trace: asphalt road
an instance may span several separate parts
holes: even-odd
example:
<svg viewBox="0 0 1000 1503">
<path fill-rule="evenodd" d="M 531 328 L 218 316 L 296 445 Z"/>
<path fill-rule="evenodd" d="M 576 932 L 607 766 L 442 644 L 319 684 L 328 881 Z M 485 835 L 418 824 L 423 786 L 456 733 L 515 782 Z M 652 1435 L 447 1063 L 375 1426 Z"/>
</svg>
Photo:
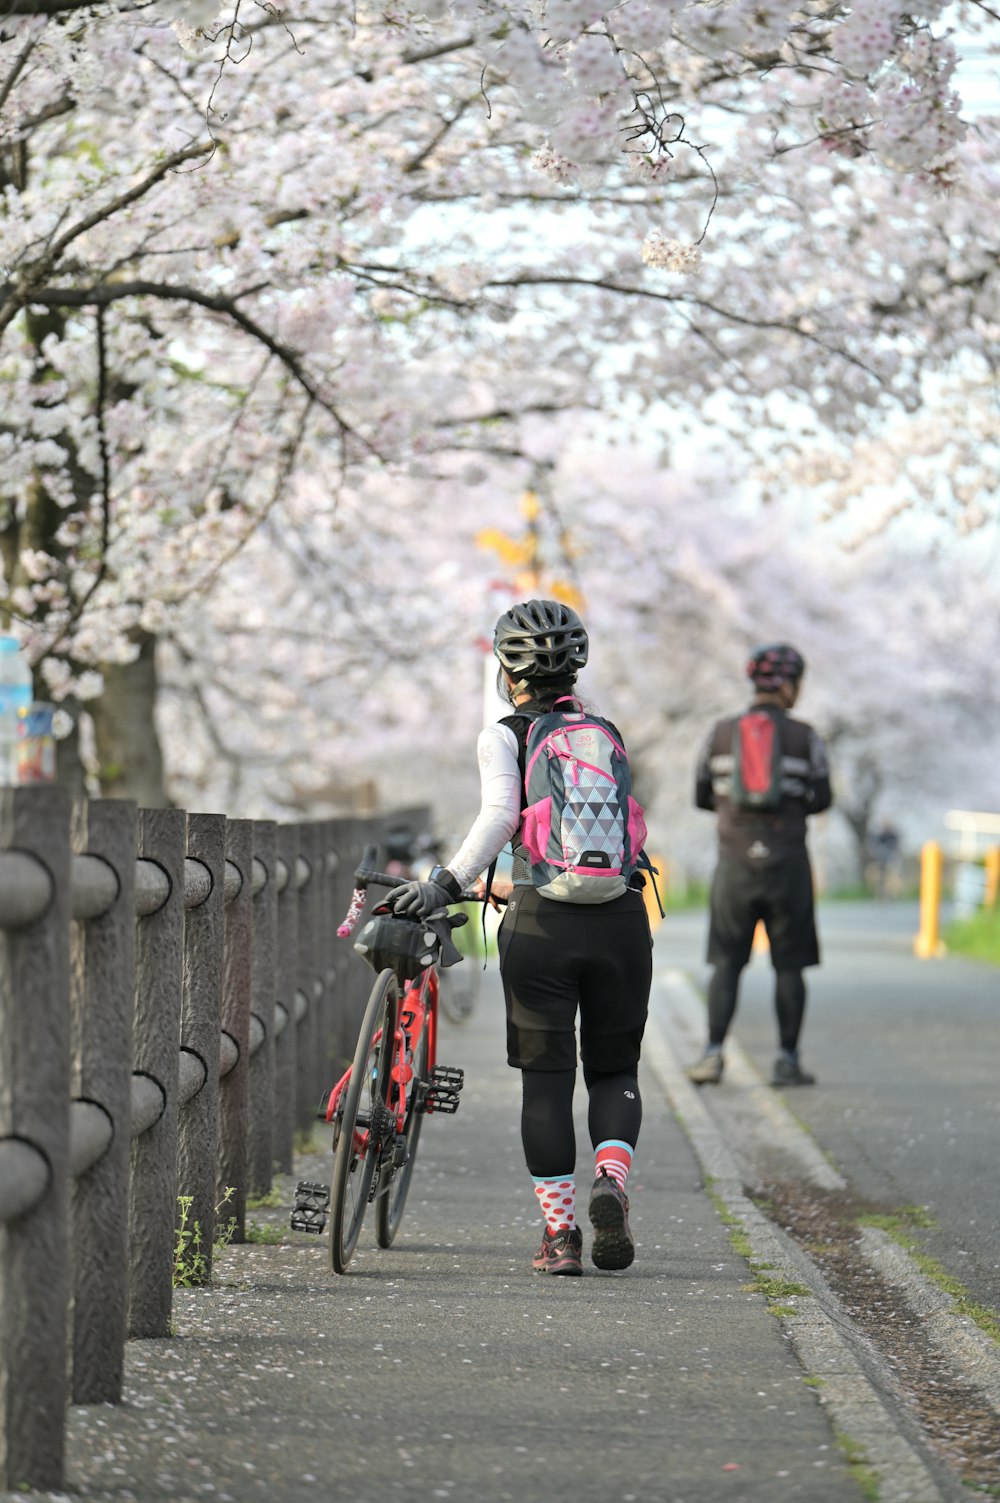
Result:
<svg viewBox="0 0 1000 1503">
<path fill-rule="evenodd" d="M 920 961 L 912 954 L 918 916 L 915 903 L 830 903 L 820 906 L 819 924 L 823 964 L 807 973 L 809 1000 L 802 1040 L 802 1059 L 819 1078 L 816 1087 L 786 1093 L 786 1100 L 856 1192 L 887 1210 L 916 1205 L 928 1208 L 936 1226 L 919 1234 L 925 1249 L 965 1286 L 976 1302 L 1000 1312 L 1000 971 L 956 956 Z M 756 954 L 744 975 L 734 1034 L 766 1078 L 776 1047 L 770 964 L 767 954 Z M 703 959 L 708 917 L 701 912 L 669 916 L 657 934 L 660 962 L 667 956 L 704 988 L 709 973 Z"/>
</svg>

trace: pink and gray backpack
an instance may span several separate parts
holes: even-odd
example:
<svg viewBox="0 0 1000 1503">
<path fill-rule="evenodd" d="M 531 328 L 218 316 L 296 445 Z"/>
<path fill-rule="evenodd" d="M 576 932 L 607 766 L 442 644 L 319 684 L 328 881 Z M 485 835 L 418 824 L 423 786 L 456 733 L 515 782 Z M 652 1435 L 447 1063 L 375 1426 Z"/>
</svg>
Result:
<svg viewBox="0 0 1000 1503">
<path fill-rule="evenodd" d="M 585 712 L 579 701 L 568 696 L 545 713 L 532 720 L 527 733 L 524 770 L 524 804 L 519 839 L 530 865 L 532 884 L 547 898 L 576 903 L 603 903 L 624 894 L 639 863 L 647 833 L 643 810 L 633 797 L 630 762 L 614 727 L 602 718 Z"/>
</svg>

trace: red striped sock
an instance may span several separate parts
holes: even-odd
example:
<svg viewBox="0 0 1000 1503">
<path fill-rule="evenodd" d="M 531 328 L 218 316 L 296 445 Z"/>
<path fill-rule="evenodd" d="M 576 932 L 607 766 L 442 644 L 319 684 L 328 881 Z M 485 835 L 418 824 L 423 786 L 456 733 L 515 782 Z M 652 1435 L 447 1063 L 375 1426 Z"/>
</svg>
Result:
<svg viewBox="0 0 1000 1503">
<path fill-rule="evenodd" d="M 548 1230 L 552 1233 L 564 1230 L 571 1230 L 576 1226 L 575 1205 L 575 1179 L 573 1174 L 552 1178 L 533 1177 L 534 1187 Z"/>
<path fill-rule="evenodd" d="M 602 1169 L 624 1189 L 631 1165 L 633 1150 L 630 1145 L 620 1140 L 606 1140 L 596 1146 L 595 1155 L 595 1172 L 598 1176 Z"/>
</svg>

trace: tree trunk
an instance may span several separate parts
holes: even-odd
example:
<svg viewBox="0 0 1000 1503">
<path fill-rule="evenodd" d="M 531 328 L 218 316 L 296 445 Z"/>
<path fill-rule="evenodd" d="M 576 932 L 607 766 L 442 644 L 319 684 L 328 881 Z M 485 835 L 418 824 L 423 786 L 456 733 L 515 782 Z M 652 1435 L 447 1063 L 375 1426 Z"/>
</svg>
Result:
<svg viewBox="0 0 1000 1503">
<path fill-rule="evenodd" d="M 88 792 L 84 766 L 81 758 L 80 745 L 79 716 L 81 706 L 78 700 L 69 697 L 59 703 L 59 708 L 73 718 L 73 728 L 69 735 L 56 743 L 56 780 L 58 784 L 69 789 L 75 797 L 86 797 Z M 40 689 L 36 682 L 36 697 L 45 700 L 44 686 Z"/>
<path fill-rule="evenodd" d="M 870 854 L 869 843 L 873 813 L 881 788 L 881 778 L 869 759 L 863 756 L 858 762 L 854 777 L 851 797 L 838 796 L 836 808 L 850 827 L 855 843 L 858 877 L 861 883 L 870 888 L 869 875 Z"/>
<path fill-rule="evenodd" d="M 102 796 L 134 799 L 142 808 L 161 808 L 171 806 L 165 787 L 163 759 L 155 722 L 158 683 L 155 658 L 156 638 L 142 632 L 138 637 L 140 648 L 139 657 L 132 663 L 102 667 L 105 681 L 105 693 L 92 705 Z"/>
</svg>

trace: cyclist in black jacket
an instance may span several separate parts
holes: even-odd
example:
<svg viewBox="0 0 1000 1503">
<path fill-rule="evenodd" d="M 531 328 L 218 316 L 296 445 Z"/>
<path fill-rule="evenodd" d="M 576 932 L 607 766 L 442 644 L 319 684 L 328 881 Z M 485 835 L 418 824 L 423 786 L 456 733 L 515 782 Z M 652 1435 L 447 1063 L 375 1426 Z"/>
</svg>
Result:
<svg viewBox="0 0 1000 1503">
<path fill-rule="evenodd" d="M 816 1079 L 800 1065 L 798 1046 L 806 1000 L 803 970 L 820 962 L 815 921 L 812 872 L 806 845 L 806 818 L 827 809 L 832 801 L 828 761 L 822 740 L 811 726 L 788 715 L 798 698 L 805 669 L 803 657 L 790 645 L 779 643 L 760 647 L 750 656 L 746 672 L 756 688 L 751 708 L 766 710 L 774 719 L 780 742 L 778 803 L 773 807 L 745 807 L 734 789 L 734 745 L 740 714 L 717 721 L 706 739 L 696 768 L 695 804 L 718 815 L 718 859 L 711 890 L 708 962 L 714 967 L 708 990 L 708 1042 L 704 1055 L 685 1072 L 696 1085 L 719 1083 L 724 1069 L 723 1045 L 736 1010 L 740 975 L 750 958 L 756 925 L 761 920 L 767 932 L 775 975 L 775 1004 L 780 1048 L 770 1081 L 774 1086 L 809 1085 Z"/>
</svg>

